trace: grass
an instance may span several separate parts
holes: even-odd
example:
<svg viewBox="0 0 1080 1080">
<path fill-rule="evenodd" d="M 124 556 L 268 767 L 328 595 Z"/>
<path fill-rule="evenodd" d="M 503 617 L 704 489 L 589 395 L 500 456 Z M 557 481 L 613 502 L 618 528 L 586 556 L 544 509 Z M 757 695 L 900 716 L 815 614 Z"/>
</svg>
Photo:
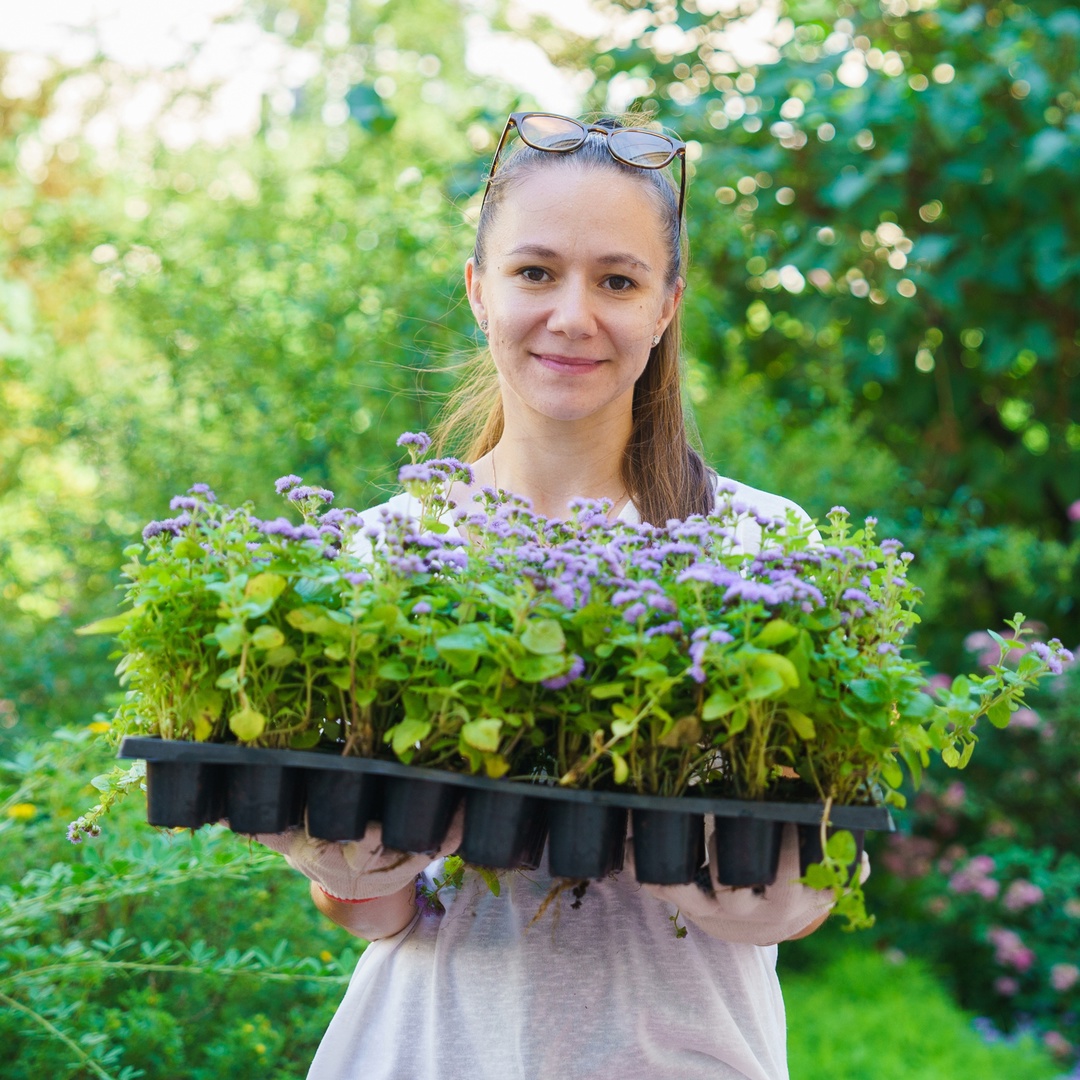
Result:
<svg viewBox="0 0 1080 1080">
<path fill-rule="evenodd" d="M 788 1018 L 790 1080 L 1040 1080 L 1055 1080 L 1063 1071 L 1033 1038 L 1007 1043 L 986 1044 L 970 1023 L 972 1018 L 957 1007 L 927 967 L 914 958 L 894 962 L 869 947 L 838 942 L 839 948 L 815 970 L 801 966 L 782 975 Z"/>
</svg>

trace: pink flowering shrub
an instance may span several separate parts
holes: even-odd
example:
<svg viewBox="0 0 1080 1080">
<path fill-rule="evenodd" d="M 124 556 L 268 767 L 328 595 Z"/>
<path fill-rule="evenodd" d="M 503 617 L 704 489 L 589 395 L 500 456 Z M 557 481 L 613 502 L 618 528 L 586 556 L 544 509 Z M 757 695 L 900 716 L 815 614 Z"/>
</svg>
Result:
<svg viewBox="0 0 1080 1080">
<path fill-rule="evenodd" d="M 887 944 L 935 959 L 951 980 L 962 1005 L 981 1014 L 983 1025 L 1002 1031 L 1034 1028 L 1051 1051 L 1070 1063 L 1080 1057 L 1080 783 L 1080 669 L 1074 664 L 1015 714 L 1009 729 L 982 732 L 977 753 L 959 781 L 937 769 L 931 769 L 898 833 L 877 840 L 875 890 L 885 909 L 878 924 Z M 986 644 L 975 635 L 970 645 L 979 649 Z"/>
</svg>

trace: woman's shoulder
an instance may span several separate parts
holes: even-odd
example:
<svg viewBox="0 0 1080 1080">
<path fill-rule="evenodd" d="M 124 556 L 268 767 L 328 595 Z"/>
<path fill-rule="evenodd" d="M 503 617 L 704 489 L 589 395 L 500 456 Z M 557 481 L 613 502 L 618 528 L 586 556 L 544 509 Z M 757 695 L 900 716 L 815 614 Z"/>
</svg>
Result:
<svg viewBox="0 0 1080 1080">
<path fill-rule="evenodd" d="M 420 514 L 420 504 L 418 499 L 404 491 L 400 491 L 384 501 L 368 507 L 358 512 L 366 524 L 376 526 L 382 523 L 388 516 L 403 516 L 411 518 L 418 518 Z"/>
<path fill-rule="evenodd" d="M 775 520 L 786 521 L 791 514 L 802 525 L 811 529 L 813 538 L 820 543 L 820 537 L 810 515 L 796 502 L 787 498 L 726 477 L 716 476 L 714 482 L 718 509 L 728 505 L 739 515 L 736 530 L 737 545 L 745 551 L 753 553 L 761 549 L 762 522 Z"/>
<path fill-rule="evenodd" d="M 790 510 L 801 520 L 811 522 L 809 514 L 796 502 L 788 498 L 760 489 L 739 481 L 717 475 L 714 480 L 718 506 L 729 499 L 733 506 L 745 508 L 746 512 L 766 517 L 783 519 Z"/>
</svg>

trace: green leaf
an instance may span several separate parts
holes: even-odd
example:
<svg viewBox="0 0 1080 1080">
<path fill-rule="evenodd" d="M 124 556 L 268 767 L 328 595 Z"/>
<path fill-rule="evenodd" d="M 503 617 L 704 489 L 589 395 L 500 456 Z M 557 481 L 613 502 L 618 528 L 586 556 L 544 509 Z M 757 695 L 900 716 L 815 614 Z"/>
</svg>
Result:
<svg viewBox="0 0 1080 1080">
<path fill-rule="evenodd" d="M 848 684 L 848 689 L 855 698 L 867 704 L 884 704 L 890 700 L 889 690 L 883 679 L 853 679 Z"/>
<path fill-rule="evenodd" d="M 248 631 L 242 622 L 234 622 L 230 623 L 220 623 L 215 626 L 212 637 L 220 647 L 220 655 L 230 657 L 238 654 L 249 637 Z"/>
<path fill-rule="evenodd" d="M 750 701 L 764 699 L 782 694 L 788 687 L 783 677 L 776 671 L 769 667 L 755 667 L 744 693 L 745 699 Z"/>
<path fill-rule="evenodd" d="M 248 580 L 244 590 L 244 596 L 259 603 L 275 600 L 286 588 L 288 583 L 286 578 L 278 574 L 267 572 L 263 572 L 255 575 Z"/>
<path fill-rule="evenodd" d="M 801 739 L 808 741 L 814 739 L 816 735 L 815 725 L 811 717 L 796 709 L 788 708 L 787 713 L 787 719 L 792 728 Z"/>
<path fill-rule="evenodd" d="M 717 689 L 705 701 L 702 708 L 702 718 L 707 721 L 714 720 L 726 715 L 736 707 L 737 703 L 733 695 L 725 689 Z"/>
<path fill-rule="evenodd" d="M 792 689 L 799 687 L 799 676 L 795 665 L 785 656 L 771 652 L 767 652 L 754 657 L 753 665 L 756 669 L 775 672 L 781 679 L 785 687 Z"/>
<path fill-rule="evenodd" d="M 78 635 L 93 635 L 114 634 L 119 632 L 138 616 L 144 613 L 144 609 L 141 605 L 116 615 L 104 618 L 78 628 L 74 631 Z"/>
<path fill-rule="evenodd" d="M 398 682 L 407 680 L 410 675 L 410 668 L 403 660 L 397 659 L 390 659 L 382 662 L 377 669 L 377 673 L 379 677 L 388 681 L 393 681 Z"/>
<path fill-rule="evenodd" d="M 462 726 L 460 734 L 461 739 L 468 745 L 487 753 L 494 753 L 498 750 L 503 722 L 496 718 L 482 718 L 469 721 Z"/>
<path fill-rule="evenodd" d="M 264 625 L 255 629 L 251 636 L 251 644 L 255 649 L 268 650 L 278 648 L 284 644 L 285 638 L 281 630 L 274 626 Z"/>
<path fill-rule="evenodd" d="M 727 730 L 729 735 L 735 735 L 740 733 L 747 727 L 749 720 L 749 710 L 744 706 L 740 704 L 732 714 Z"/>
<path fill-rule="evenodd" d="M 296 749 L 309 749 L 317 745 L 320 740 L 320 732 L 314 728 L 294 733 L 290 738 L 289 743 L 290 747 Z"/>
<path fill-rule="evenodd" d="M 771 649 L 789 640 L 800 633 L 799 629 L 782 619 L 772 619 L 765 626 L 755 637 L 752 643 L 761 648 Z"/>
<path fill-rule="evenodd" d="M 352 682 L 352 673 L 349 667 L 342 667 L 331 670 L 328 674 L 328 679 L 333 685 L 341 689 L 346 690 L 350 689 Z"/>
<path fill-rule="evenodd" d="M 627 736 L 634 732 L 638 724 L 636 719 L 616 719 L 611 722 L 610 729 L 614 737 L 618 738 L 622 738 Z"/>
<path fill-rule="evenodd" d="M 271 667 L 284 667 L 292 663 L 296 659 L 297 654 L 294 648 L 288 645 L 281 646 L 268 650 L 263 659 L 264 664 Z"/>
<path fill-rule="evenodd" d="M 260 712 L 248 706 L 243 708 L 231 715 L 228 722 L 230 730 L 242 741 L 251 741 L 259 737 L 265 729 L 267 724 L 267 718 Z"/>
<path fill-rule="evenodd" d="M 487 651 L 487 642 L 482 630 L 474 625 L 468 625 L 436 639 L 435 647 L 439 654 L 459 674 L 471 674 L 476 668 L 481 655 Z"/>
<path fill-rule="evenodd" d="M 529 621 L 521 635 L 521 642 L 525 649 L 534 654 L 545 655 L 560 653 L 565 649 L 566 642 L 563 630 L 559 622 L 553 619 L 535 619 Z"/>
<path fill-rule="evenodd" d="M 554 677 L 563 673 L 566 667 L 565 658 L 562 654 L 551 654 L 547 655 L 532 655 L 512 658 L 510 666 L 512 674 L 519 680 L 529 683 L 537 683 L 545 679 Z"/>
<path fill-rule="evenodd" d="M 987 711 L 986 715 L 989 721 L 997 728 L 1002 729 L 1008 726 L 1012 714 L 1009 703 L 1007 699 L 1001 698 L 994 702 Z"/>
<path fill-rule="evenodd" d="M 627 673 L 635 677 L 648 681 L 657 681 L 668 677 L 668 669 L 662 664 L 654 661 L 642 660 L 628 669 Z"/>
<path fill-rule="evenodd" d="M 497 871 L 482 867 L 473 867 L 485 883 L 493 896 L 500 897 L 501 887 Z"/>
<path fill-rule="evenodd" d="M 501 754 L 484 754 L 484 769 L 487 776 L 493 779 L 497 779 L 505 775 L 510 769 L 510 764 Z"/>
<path fill-rule="evenodd" d="M 589 691 L 590 696 L 598 700 L 607 700 L 622 697 L 627 693 L 627 684 L 623 682 L 612 682 L 610 683 L 603 683 L 592 686 Z"/>
<path fill-rule="evenodd" d="M 385 734 L 385 741 L 390 742 L 395 756 L 402 757 L 428 736 L 432 727 L 431 722 L 410 719 L 406 719 L 391 727 Z"/>
<path fill-rule="evenodd" d="M 620 785 L 625 783 L 629 776 L 629 767 L 624 757 L 618 753 L 612 750 L 611 755 L 613 766 L 613 778 L 615 783 Z"/>
<path fill-rule="evenodd" d="M 846 830 L 838 830 L 829 837 L 826 844 L 826 853 L 830 859 L 833 859 L 848 867 L 857 858 L 857 846 L 853 834 Z"/>
<path fill-rule="evenodd" d="M 238 667 L 233 667 L 222 673 L 215 681 L 215 686 L 221 689 L 228 690 L 234 692 L 238 691 L 240 686 L 239 671 Z"/>
</svg>

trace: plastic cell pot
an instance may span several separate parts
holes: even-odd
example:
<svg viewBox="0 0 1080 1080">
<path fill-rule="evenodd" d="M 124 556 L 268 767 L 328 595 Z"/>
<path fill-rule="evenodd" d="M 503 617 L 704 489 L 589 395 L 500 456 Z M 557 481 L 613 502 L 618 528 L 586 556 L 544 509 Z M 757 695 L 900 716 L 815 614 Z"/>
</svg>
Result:
<svg viewBox="0 0 1080 1080">
<path fill-rule="evenodd" d="M 731 887 L 746 887 L 771 884 L 776 880 L 783 830 L 783 822 L 754 817 L 726 817 L 717 816 L 715 820 L 716 828 L 717 879 L 721 884 Z"/>
<path fill-rule="evenodd" d="M 655 884 L 682 884 L 692 881 L 703 858 L 704 828 L 703 818 L 700 814 L 661 810 L 633 809 L 632 815 L 635 873 L 638 881 Z"/>
<path fill-rule="evenodd" d="M 545 802 L 526 794 L 479 789 L 466 791 L 464 829 L 461 855 L 469 862 L 480 866 L 511 869 L 528 865 L 535 868 L 547 831 L 547 807 Z"/>
<path fill-rule="evenodd" d="M 356 840 L 363 837 L 369 821 L 378 819 L 381 813 L 382 781 L 380 776 L 338 769 L 306 769 L 307 832 L 314 838 L 332 841 Z"/>
<path fill-rule="evenodd" d="M 223 766 L 196 762 L 162 761 L 148 760 L 146 765 L 147 817 L 149 824 L 157 826 L 198 829 L 203 825 L 221 818 L 224 814 L 226 770 Z"/>
<path fill-rule="evenodd" d="M 804 875 L 810 865 L 820 862 L 823 858 L 820 825 L 809 825 L 799 824 L 798 831 L 800 873 Z M 861 865 L 865 839 L 865 830 L 852 828 L 848 830 L 852 833 L 856 846 L 856 857 L 849 867 L 848 881 L 849 885 Z M 831 837 L 836 829 L 829 827 L 826 835 Z"/>
<path fill-rule="evenodd" d="M 462 787 L 422 778 L 387 776 L 384 781 L 382 821 L 382 839 L 385 846 L 404 852 L 433 853 L 439 848 L 445 838 L 462 793 Z"/>
<path fill-rule="evenodd" d="M 302 821 L 304 789 L 303 770 L 259 763 L 255 764 L 233 764 L 228 767 L 226 813 L 232 830 L 241 833 L 278 833 Z"/>
<path fill-rule="evenodd" d="M 549 809 L 549 869 L 552 876 L 574 879 L 590 879 L 601 878 L 622 868 L 628 812 L 623 808 L 568 800 L 553 801 Z"/>
</svg>

